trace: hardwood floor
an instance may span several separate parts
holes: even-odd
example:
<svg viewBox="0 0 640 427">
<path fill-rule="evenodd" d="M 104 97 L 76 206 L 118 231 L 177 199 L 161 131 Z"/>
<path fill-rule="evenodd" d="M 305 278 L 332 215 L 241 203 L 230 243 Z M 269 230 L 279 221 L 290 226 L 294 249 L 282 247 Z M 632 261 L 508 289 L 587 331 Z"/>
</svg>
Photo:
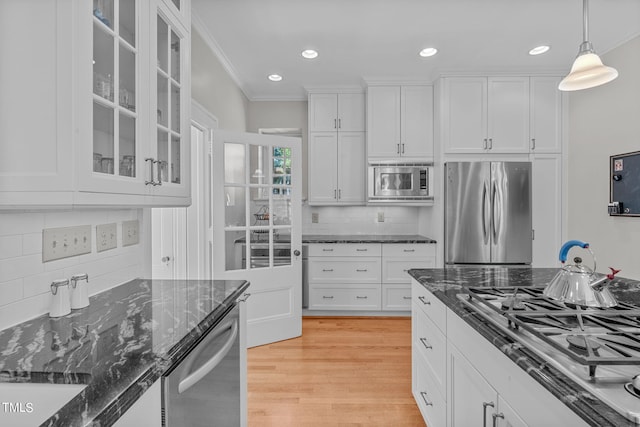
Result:
<svg viewBox="0 0 640 427">
<path fill-rule="evenodd" d="M 303 319 L 303 337 L 254 348 L 248 350 L 248 423 L 250 427 L 287 426 L 400 426 L 405 427 L 425 425 L 411 393 L 411 318 L 325 318 L 309 317 Z"/>
</svg>

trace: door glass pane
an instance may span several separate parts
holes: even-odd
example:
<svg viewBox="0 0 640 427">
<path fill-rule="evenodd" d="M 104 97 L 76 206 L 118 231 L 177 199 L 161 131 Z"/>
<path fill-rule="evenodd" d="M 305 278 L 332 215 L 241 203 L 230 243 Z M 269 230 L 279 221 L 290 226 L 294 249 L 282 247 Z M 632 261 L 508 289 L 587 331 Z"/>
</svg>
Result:
<svg viewBox="0 0 640 427">
<path fill-rule="evenodd" d="M 245 233 L 244 229 L 239 231 L 225 231 L 225 252 L 226 250 L 225 259 L 226 259 L 225 264 L 226 270 L 235 270 L 244 269 L 246 264 L 246 244 Z"/>
<path fill-rule="evenodd" d="M 272 201 L 273 207 L 273 225 L 291 225 L 292 206 L 291 201 L 291 195 L 289 190 L 288 195 L 283 193 L 287 193 L 286 189 L 282 189 L 281 194 L 276 196 L 275 194 Z"/>
<path fill-rule="evenodd" d="M 225 143 L 224 150 L 225 183 L 245 184 L 245 144 Z"/>
<path fill-rule="evenodd" d="M 135 111 L 135 100 L 136 84 L 135 54 L 131 51 L 121 45 L 119 50 L 120 54 L 119 73 L 119 105 L 132 111 Z"/>
<path fill-rule="evenodd" d="M 276 185 L 291 185 L 291 148 L 285 147 L 273 147 L 273 179 L 272 183 Z"/>
<path fill-rule="evenodd" d="M 119 7 L 119 35 L 132 46 L 135 46 L 135 34 L 136 10 L 136 1 L 126 0 L 120 0 Z"/>
<path fill-rule="evenodd" d="M 229 227 L 238 226 L 246 226 L 245 192 L 245 187 L 225 187 L 224 190 L 225 218 L 225 226 Z"/>
<path fill-rule="evenodd" d="M 165 21 L 159 16 L 157 18 L 157 66 L 166 73 L 168 72 L 168 57 L 167 59 L 168 51 L 168 27 Z"/>
<path fill-rule="evenodd" d="M 113 101 L 113 84 L 114 62 L 114 40 L 112 36 L 105 33 L 99 26 L 100 24 L 94 24 L 93 51 L 93 89 L 94 93 L 106 99 Z"/>
<path fill-rule="evenodd" d="M 180 184 L 181 180 L 180 175 L 181 171 L 180 142 L 180 137 L 172 135 L 171 140 L 171 182 Z"/>
<path fill-rule="evenodd" d="M 281 235 L 277 242 L 274 245 L 274 266 L 291 265 L 291 253 L 290 230 L 288 235 Z"/>
<path fill-rule="evenodd" d="M 172 2 L 176 7 L 179 11 L 180 9 L 180 0 L 172 0 Z"/>
<path fill-rule="evenodd" d="M 103 24 L 112 29 L 113 29 L 114 4 L 113 0 L 93 0 L 93 15 Z"/>
<path fill-rule="evenodd" d="M 135 154 L 136 150 L 135 129 L 135 119 L 120 112 L 119 129 L 119 175 L 131 177 L 135 177 Z"/>
<path fill-rule="evenodd" d="M 268 229 L 266 230 L 256 230 L 252 231 L 252 240 L 250 248 L 250 257 L 251 261 L 250 266 L 251 269 L 269 267 L 272 256 L 268 236 Z M 253 236 L 254 233 L 259 233 L 263 234 L 267 237 L 260 240 L 256 240 Z"/>
<path fill-rule="evenodd" d="M 165 127 L 168 127 L 168 79 L 158 72 L 157 83 L 157 123 Z"/>
<path fill-rule="evenodd" d="M 180 82 L 180 38 L 172 29 L 171 34 L 171 77 L 178 82 Z"/>
<path fill-rule="evenodd" d="M 171 111 L 171 129 L 176 132 L 180 133 L 180 88 L 172 83 L 171 88 L 171 102 L 172 106 Z"/>
<path fill-rule="evenodd" d="M 269 184 L 267 175 L 269 171 L 265 166 L 267 166 L 268 147 L 259 145 L 250 145 L 250 170 L 251 174 L 250 179 L 250 183 L 255 184 Z"/>
<path fill-rule="evenodd" d="M 114 174 L 114 112 L 111 108 L 107 108 L 95 102 L 93 103 L 93 133 L 94 171 L 103 173 Z"/>
<path fill-rule="evenodd" d="M 159 177 L 161 181 L 166 182 L 168 181 L 168 139 L 168 133 L 164 131 L 159 130 L 157 137 L 157 157 L 159 162 L 156 166 L 156 177 L 160 176 Z"/>
</svg>

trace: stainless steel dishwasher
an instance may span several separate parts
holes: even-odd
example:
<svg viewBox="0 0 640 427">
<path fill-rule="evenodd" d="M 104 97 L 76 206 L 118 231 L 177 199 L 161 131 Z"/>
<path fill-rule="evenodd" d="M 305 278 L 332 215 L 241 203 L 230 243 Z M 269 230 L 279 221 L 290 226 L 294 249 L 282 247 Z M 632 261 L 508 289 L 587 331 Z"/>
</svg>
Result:
<svg viewBox="0 0 640 427">
<path fill-rule="evenodd" d="M 241 425 L 241 383 L 240 336 L 241 328 L 239 312 L 240 305 L 236 304 L 227 314 L 197 345 L 194 349 L 163 378 L 162 425 L 168 427 L 188 426 L 193 427 L 232 427 Z"/>
</svg>

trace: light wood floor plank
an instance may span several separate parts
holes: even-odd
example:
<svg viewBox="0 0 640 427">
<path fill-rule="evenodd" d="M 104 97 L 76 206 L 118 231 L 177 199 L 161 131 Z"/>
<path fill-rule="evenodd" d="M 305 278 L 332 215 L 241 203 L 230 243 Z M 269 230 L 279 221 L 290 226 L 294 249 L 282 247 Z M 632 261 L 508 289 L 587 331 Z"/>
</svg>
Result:
<svg viewBox="0 0 640 427">
<path fill-rule="evenodd" d="M 326 318 L 310 317 L 303 319 L 303 336 L 298 338 L 254 348 L 248 350 L 248 419 L 250 427 L 313 427 L 317 426 L 356 427 L 400 427 L 425 426 L 411 393 L 411 318 Z"/>
</svg>

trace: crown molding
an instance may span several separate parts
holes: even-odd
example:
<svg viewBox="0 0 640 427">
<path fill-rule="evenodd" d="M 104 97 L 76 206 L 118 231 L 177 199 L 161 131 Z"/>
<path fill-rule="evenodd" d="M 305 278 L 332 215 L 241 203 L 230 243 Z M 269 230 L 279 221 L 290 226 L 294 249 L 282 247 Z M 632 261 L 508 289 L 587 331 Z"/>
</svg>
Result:
<svg viewBox="0 0 640 427">
<path fill-rule="evenodd" d="M 215 56 L 220 62 L 223 67 L 232 80 L 240 89 L 248 100 L 252 100 L 252 95 L 249 90 L 239 77 L 238 74 L 230 61 L 226 56 L 224 52 L 208 30 L 205 24 L 197 13 L 192 13 L 191 18 L 192 27 L 202 38 Z"/>
</svg>

